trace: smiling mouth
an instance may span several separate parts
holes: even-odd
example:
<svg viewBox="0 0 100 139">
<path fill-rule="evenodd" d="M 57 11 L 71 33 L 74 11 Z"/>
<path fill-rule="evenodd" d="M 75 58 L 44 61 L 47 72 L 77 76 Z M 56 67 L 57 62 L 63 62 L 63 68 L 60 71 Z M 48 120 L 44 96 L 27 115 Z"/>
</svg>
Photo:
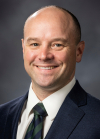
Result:
<svg viewBox="0 0 100 139">
<path fill-rule="evenodd" d="M 49 70 L 56 68 L 57 66 L 46 67 L 36 66 L 40 69 Z"/>
</svg>

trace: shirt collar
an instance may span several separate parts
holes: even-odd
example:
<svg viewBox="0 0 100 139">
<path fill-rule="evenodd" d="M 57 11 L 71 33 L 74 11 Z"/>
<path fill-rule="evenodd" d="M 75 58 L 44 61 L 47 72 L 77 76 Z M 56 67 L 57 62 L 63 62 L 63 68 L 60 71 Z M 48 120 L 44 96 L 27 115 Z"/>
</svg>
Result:
<svg viewBox="0 0 100 139">
<path fill-rule="evenodd" d="M 59 90 L 49 96 L 42 101 L 42 103 L 43 103 L 46 110 L 51 121 L 52 120 L 55 118 L 55 117 L 63 102 L 68 93 L 69 93 L 75 84 L 76 80 L 75 82 L 75 77 L 70 81 L 72 82 L 70 82 L 65 86 Z M 30 112 L 35 105 L 40 102 L 41 102 L 37 97 L 33 90 L 32 89 L 32 82 L 29 89 L 28 102 L 27 100 L 27 105 L 26 110 L 27 108 L 27 113 L 28 115 L 26 116 L 29 116 Z"/>
<path fill-rule="evenodd" d="M 27 106 L 26 108 L 27 112 L 27 119 L 29 115 L 34 106 L 38 103 L 41 102 L 37 97 L 32 88 L 32 84 L 31 82 L 28 95 Z"/>
</svg>

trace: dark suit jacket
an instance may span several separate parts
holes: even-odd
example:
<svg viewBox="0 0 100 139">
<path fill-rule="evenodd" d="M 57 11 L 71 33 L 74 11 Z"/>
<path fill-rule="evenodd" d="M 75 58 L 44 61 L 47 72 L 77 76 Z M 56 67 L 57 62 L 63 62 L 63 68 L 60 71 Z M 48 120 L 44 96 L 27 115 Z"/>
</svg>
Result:
<svg viewBox="0 0 100 139">
<path fill-rule="evenodd" d="M 52 125 L 45 139 L 100 139 L 100 101 L 88 94 L 82 89 L 78 82 L 77 81 L 75 85 L 73 88 L 67 96 L 60 109 Z M 10 102 L 7 103 L 0 106 L 0 139 L 16 139 L 17 128 L 18 126 L 18 122 L 21 112 L 23 105 L 26 99 L 27 99 L 28 93 L 27 94 Z"/>
</svg>

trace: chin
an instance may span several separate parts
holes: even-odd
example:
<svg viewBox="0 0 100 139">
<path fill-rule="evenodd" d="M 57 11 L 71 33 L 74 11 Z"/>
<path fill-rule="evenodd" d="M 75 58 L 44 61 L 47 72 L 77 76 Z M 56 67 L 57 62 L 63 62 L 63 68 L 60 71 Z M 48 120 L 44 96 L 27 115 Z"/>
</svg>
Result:
<svg viewBox="0 0 100 139">
<path fill-rule="evenodd" d="M 48 88 L 52 86 L 52 84 L 51 83 L 43 82 L 41 83 L 38 84 L 38 85 L 44 88 Z"/>
<path fill-rule="evenodd" d="M 53 88 L 51 87 L 55 85 L 53 85 L 54 83 L 49 81 L 49 83 L 47 79 L 47 81 L 44 80 L 40 82 L 36 82 L 37 86 L 41 88 Z"/>
</svg>

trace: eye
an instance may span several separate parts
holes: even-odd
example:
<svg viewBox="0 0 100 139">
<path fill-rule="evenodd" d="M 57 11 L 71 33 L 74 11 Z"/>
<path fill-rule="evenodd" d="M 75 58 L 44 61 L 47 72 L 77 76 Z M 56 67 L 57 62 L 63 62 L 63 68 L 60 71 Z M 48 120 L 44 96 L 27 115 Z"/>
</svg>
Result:
<svg viewBox="0 0 100 139">
<path fill-rule="evenodd" d="M 64 45 L 60 43 L 56 43 L 52 44 L 51 48 L 55 50 L 55 51 L 59 51 L 63 49 L 64 47 Z"/>
<path fill-rule="evenodd" d="M 56 47 L 58 47 L 62 46 L 62 44 L 55 44 Z"/>
<path fill-rule="evenodd" d="M 33 42 L 29 44 L 29 47 L 32 49 L 38 49 L 40 45 L 39 43 Z"/>
<path fill-rule="evenodd" d="M 38 43 L 32 43 L 31 46 L 38 46 Z"/>
</svg>

